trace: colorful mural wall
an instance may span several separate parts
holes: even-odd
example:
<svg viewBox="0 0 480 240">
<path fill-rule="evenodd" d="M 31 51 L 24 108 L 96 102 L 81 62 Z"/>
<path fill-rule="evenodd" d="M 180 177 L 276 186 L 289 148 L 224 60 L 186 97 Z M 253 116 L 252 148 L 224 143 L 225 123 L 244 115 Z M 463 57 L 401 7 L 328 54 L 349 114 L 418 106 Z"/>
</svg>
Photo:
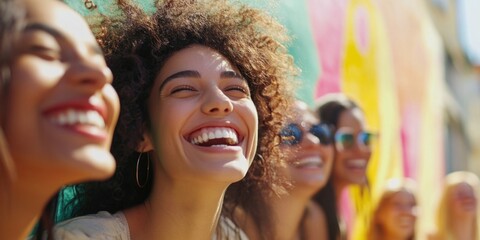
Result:
<svg viewBox="0 0 480 240">
<path fill-rule="evenodd" d="M 412 0 L 397 1 L 393 0 L 307 0 L 303 1 L 283 0 L 278 2 L 277 9 L 269 6 L 268 10 L 287 26 L 295 41 L 303 42 L 303 51 L 291 51 L 302 70 L 309 73 L 319 72 L 317 76 L 302 74 L 303 89 L 309 89 L 310 92 L 300 91 L 299 98 L 311 103 L 326 93 L 342 91 L 360 103 L 365 111 L 369 127 L 380 134 L 368 171 L 370 183 L 370 195 L 360 194 L 360 188 L 353 188 L 344 196 L 342 208 L 343 215 L 347 220 L 351 239 L 365 239 L 365 231 L 380 188 L 387 178 L 402 176 L 410 177 L 417 180 L 419 189 L 419 239 L 423 239 L 432 219 L 432 193 L 438 190 L 444 174 L 443 145 L 443 96 L 444 92 L 443 59 L 443 47 L 440 38 L 431 22 L 423 2 Z M 312 53 L 316 54 L 319 65 L 305 64 L 312 57 Z M 306 45 L 309 41 L 300 39 L 313 37 L 313 45 Z M 255 7 L 260 5 L 254 1 L 250 1 Z M 304 16 L 309 16 L 309 22 L 304 21 Z M 302 27 L 292 27 L 301 24 L 307 25 Z M 298 43 L 294 42 L 293 46 L 298 48 Z M 307 28 L 312 32 L 304 32 Z"/>
<path fill-rule="evenodd" d="M 351 239 L 365 239 L 365 230 L 378 193 L 378 188 L 390 177 L 407 176 L 417 180 L 419 188 L 420 219 L 418 240 L 425 234 L 432 211 L 431 194 L 439 188 L 444 171 L 444 167 L 442 139 L 444 78 L 443 73 L 443 48 L 440 39 L 426 11 L 423 1 L 411 0 L 290 0 L 265 1 L 242 0 L 244 2 L 268 11 L 287 27 L 294 40 L 289 47 L 297 65 L 302 69 L 301 79 L 303 84 L 298 93 L 298 97 L 313 105 L 314 101 L 326 93 L 342 91 L 360 103 L 365 112 L 369 128 L 379 133 L 380 137 L 376 143 L 368 171 L 370 183 L 370 195 L 360 194 L 360 188 L 351 188 L 344 197 L 342 211 L 348 223 Z M 85 16 L 95 16 L 98 12 L 113 13 L 111 1 L 96 1 L 97 7 L 94 11 L 87 10 L 84 5 L 85 1 L 65 0 Z M 145 8 L 152 9 L 151 1 L 141 1 Z"/>
</svg>

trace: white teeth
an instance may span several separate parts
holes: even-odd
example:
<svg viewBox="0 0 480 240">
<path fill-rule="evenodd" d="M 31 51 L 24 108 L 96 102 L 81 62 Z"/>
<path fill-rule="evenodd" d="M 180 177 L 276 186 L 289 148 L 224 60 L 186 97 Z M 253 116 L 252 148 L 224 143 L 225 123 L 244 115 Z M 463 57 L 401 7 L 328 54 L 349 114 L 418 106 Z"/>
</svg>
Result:
<svg viewBox="0 0 480 240">
<path fill-rule="evenodd" d="M 295 162 L 295 166 L 300 167 L 313 166 L 318 167 L 322 166 L 323 162 L 323 161 L 320 157 L 316 156 L 311 156 L 313 157 L 309 157 L 298 160 L 300 161 Z"/>
<path fill-rule="evenodd" d="M 223 135 L 221 130 L 220 129 L 216 129 L 215 132 L 215 138 L 223 138 Z"/>
<path fill-rule="evenodd" d="M 227 139 L 228 144 L 237 144 L 238 142 L 238 138 L 236 133 L 234 129 L 222 127 L 220 128 L 206 128 L 201 130 L 201 134 L 195 137 L 191 137 L 191 143 L 194 144 L 201 144 L 213 139 Z M 214 146 L 227 146 L 223 144 L 219 144 L 221 145 L 211 145 Z"/>
<path fill-rule="evenodd" d="M 95 126 L 99 128 L 104 128 L 105 124 L 104 120 L 97 111 L 89 110 L 86 111 L 82 110 L 69 109 L 59 113 L 51 117 L 52 121 L 60 125 L 73 125 L 77 124 L 86 125 L 90 125 Z"/>
<path fill-rule="evenodd" d="M 347 163 L 351 166 L 354 167 L 366 167 L 367 163 L 367 161 L 363 159 L 353 159 L 355 160 L 351 160 Z"/>
</svg>

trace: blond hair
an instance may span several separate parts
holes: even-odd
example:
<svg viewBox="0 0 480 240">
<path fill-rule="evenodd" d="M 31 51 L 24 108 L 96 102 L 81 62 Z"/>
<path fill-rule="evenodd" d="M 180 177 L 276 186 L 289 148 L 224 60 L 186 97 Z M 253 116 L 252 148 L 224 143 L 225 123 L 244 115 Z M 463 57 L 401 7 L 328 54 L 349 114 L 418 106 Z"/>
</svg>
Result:
<svg viewBox="0 0 480 240">
<path fill-rule="evenodd" d="M 406 192 L 416 196 L 416 190 L 417 188 L 416 183 L 413 179 L 407 178 L 393 178 L 388 180 L 382 189 L 376 205 L 375 212 L 374 210 L 372 220 L 370 226 L 368 230 L 368 238 L 366 239 L 373 240 L 377 240 L 384 239 L 383 237 L 382 231 L 378 223 L 378 214 L 380 211 L 382 205 L 395 194 L 401 192 Z M 408 238 L 413 240 L 416 233 L 414 233 Z"/>
<path fill-rule="evenodd" d="M 479 193 L 480 181 L 477 175 L 473 173 L 465 171 L 457 171 L 451 173 L 446 176 L 445 180 L 444 189 L 439 201 L 437 208 L 436 219 L 436 227 L 435 232 L 438 239 L 449 240 L 456 240 L 451 231 L 451 219 L 450 212 L 446 210 L 451 209 L 449 197 L 454 189 L 461 184 L 465 183 L 472 187 L 475 197 L 478 202 Z M 477 205 L 477 212 L 474 221 L 474 228 L 473 232 L 475 239 L 479 239 L 480 228 L 480 224 L 478 220 L 478 216 L 480 216 L 480 209 Z"/>
</svg>

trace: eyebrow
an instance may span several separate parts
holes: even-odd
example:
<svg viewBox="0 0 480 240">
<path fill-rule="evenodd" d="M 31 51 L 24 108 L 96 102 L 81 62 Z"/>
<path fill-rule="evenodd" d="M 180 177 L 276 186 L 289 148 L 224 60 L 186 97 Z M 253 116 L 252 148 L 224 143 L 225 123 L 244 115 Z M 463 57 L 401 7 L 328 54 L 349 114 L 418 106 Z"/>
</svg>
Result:
<svg viewBox="0 0 480 240">
<path fill-rule="evenodd" d="M 163 91 L 162 90 L 167 83 L 177 78 L 185 77 L 200 78 L 201 74 L 197 71 L 193 70 L 185 70 L 173 74 L 167 77 L 162 83 L 159 88 L 159 91 Z M 220 77 L 223 78 L 237 78 L 242 80 L 245 81 L 245 79 L 235 71 L 223 71 L 225 72 L 221 72 Z"/>
<path fill-rule="evenodd" d="M 63 41 L 69 42 L 67 37 L 64 34 L 57 30 L 47 25 L 40 23 L 30 23 L 25 27 L 24 32 L 35 31 L 42 31 L 54 37 Z M 94 44 L 89 44 L 90 49 L 93 50 L 94 53 L 98 54 L 103 55 L 103 51 L 102 50 L 98 45 Z"/>
</svg>

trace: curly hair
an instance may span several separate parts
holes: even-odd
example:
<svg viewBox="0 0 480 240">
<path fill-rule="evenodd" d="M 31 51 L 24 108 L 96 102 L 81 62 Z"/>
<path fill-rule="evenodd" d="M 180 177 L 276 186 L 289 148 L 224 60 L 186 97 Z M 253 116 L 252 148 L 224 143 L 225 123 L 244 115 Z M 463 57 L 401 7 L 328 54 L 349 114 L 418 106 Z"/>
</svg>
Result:
<svg viewBox="0 0 480 240">
<path fill-rule="evenodd" d="M 115 132 L 112 148 L 112 152 L 117 161 L 117 169 L 113 178 L 106 182 L 94 182 L 76 186 L 78 206 L 73 216 L 95 213 L 101 210 L 113 212 L 128 208 L 145 201 L 151 190 L 151 180 L 143 190 L 135 185 L 135 160 L 139 154 L 136 150 L 146 126 L 150 128 L 149 115 L 146 104 L 152 86 L 156 76 L 167 60 L 175 53 L 193 44 L 199 44 L 213 49 L 221 53 L 237 67 L 248 83 L 253 101 L 256 106 L 259 118 L 259 143 L 256 150 L 257 154 L 244 179 L 229 186 L 226 193 L 222 213 L 234 220 L 233 211 L 236 207 L 240 207 L 253 218 L 264 238 L 268 237 L 270 217 L 266 195 L 278 193 L 283 190 L 284 183 L 275 173 L 275 163 L 282 160 L 283 156 L 279 149 L 279 132 L 294 100 L 294 80 L 298 72 L 285 46 L 288 38 L 283 27 L 265 13 L 259 10 L 225 0 L 194 1 L 168 0 L 157 3 L 157 10 L 152 16 L 124 0 L 117 0 L 121 11 L 120 16 L 105 19 L 99 26 L 93 26 L 99 42 L 104 50 L 108 64 L 114 74 L 114 86 L 122 100 L 120 117 Z"/>
</svg>

